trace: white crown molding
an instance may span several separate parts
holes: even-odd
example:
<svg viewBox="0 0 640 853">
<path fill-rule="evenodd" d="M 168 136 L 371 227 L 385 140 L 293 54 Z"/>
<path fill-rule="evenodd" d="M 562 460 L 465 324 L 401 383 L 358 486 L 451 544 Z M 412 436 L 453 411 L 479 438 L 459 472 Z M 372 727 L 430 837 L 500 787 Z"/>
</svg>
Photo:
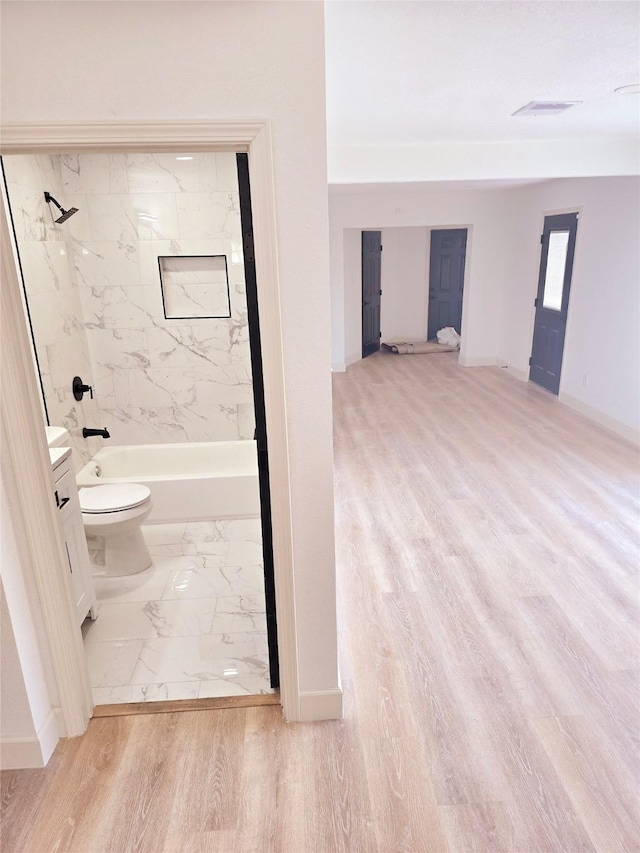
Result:
<svg viewBox="0 0 640 853">
<path fill-rule="evenodd" d="M 0 149 L 2 154 L 12 154 L 34 152 L 66 153 L 72 145 L 74 152 L 93 151 L 134 150 L 147 147 L 152 143 L 154 152 L 182 150 L 201 151 L 231 147 L 236 151 L 248 150 L 250 145 L 269 124 L 266 120 L 236 119 L 230 122 L 219 122 L 186 121 L 181 123 L 169 122 L 116 122 L 112 124 L 97 123 L 70 123 L 62 125 L 51 123 L 16 124 L 8 123 L 0 125 Z"/>
</svg>

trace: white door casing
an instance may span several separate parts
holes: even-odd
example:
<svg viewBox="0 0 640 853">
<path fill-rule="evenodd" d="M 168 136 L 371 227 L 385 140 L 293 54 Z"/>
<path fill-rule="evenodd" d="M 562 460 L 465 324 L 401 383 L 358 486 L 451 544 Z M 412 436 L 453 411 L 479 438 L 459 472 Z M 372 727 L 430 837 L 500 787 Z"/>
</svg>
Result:
<svg viewBox="0 0 640 853">
<path fill-rule="evenodd" d="M 0 154 L 91 152 L 163 152 L 231 150 L 248 153 L 251 190 L 269 458 L 281 702 L 285 719 L 293 721 L 301 718 L 294 594 L 288 440 L 287 435 L 272 158 L 270 126 L 267 120 L 235 120 L 228 122 L 91 123 L 3 125 L 0 138 Z M 51 472 L 42 422 L 42 412 L 20 291 L 21 285 L 11 249 L 11 234 L 3 204 L 0 217 L 2 248 L 2 407 L 3 451 L 22 475 L 15 497 L 23 521 L 29 553 L 24 553 L 25 563 L 32 565 L 40 596 L 44 624 L 60 700 L 60 714 L 67 737 L 83 734 L 93 709 L 80 632 L 76 625 L 52 496 Z"/>
</svg>

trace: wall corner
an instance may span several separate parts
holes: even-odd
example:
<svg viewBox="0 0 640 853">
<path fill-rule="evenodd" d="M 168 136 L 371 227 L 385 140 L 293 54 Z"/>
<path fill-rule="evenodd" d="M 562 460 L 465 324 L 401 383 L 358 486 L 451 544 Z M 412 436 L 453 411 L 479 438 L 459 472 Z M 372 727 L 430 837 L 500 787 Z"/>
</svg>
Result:
<svg viewBox="0 0 640 853">
<path fill-rule="evenodd" d="M 342 690 L 339 686 L 328 690 L 301 692 L 299 699 L 299 712 L 298 721 L 305 722 L 343 719 L 343 699 Z"/>
</svg>

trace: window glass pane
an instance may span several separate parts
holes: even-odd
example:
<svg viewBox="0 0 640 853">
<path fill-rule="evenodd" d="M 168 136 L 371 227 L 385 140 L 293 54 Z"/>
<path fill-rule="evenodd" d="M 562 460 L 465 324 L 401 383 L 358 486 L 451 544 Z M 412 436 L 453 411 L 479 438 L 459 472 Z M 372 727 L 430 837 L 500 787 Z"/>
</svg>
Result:
<svg viewBox="0 0 640 853">
<path fill-rule="evenodd" d="M 569 231 L 555 231 L 550 233 L 543 297 L 543 307 L 555 310 L 561 310 L 564 278 L 569 237 Z"/>
</svg>

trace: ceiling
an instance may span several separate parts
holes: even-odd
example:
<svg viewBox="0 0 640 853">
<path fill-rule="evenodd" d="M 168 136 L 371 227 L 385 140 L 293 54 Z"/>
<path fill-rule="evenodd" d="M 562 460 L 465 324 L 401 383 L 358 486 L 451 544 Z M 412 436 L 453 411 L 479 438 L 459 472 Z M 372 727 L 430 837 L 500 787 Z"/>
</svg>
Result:
<svg viewBox="0 0 640 853">
<path fill-rule="evenodd" d="M 473 3 L 466 0 L 357 0 L 330 0 L 325 4 L 328 146 L 398 145 L 456 141 L 465 142 L 587 138 L 631 138 L 638 134 L 640 122 L 640 95 L 614 95 L 614 88 L 640 82 L 640 4 L 623 0 L 534 0 L 482 0 Z M 584 102 L 559 115 L 515 117 L 511 113 L 532 100 L 576 100 Z"/>
</svg>

